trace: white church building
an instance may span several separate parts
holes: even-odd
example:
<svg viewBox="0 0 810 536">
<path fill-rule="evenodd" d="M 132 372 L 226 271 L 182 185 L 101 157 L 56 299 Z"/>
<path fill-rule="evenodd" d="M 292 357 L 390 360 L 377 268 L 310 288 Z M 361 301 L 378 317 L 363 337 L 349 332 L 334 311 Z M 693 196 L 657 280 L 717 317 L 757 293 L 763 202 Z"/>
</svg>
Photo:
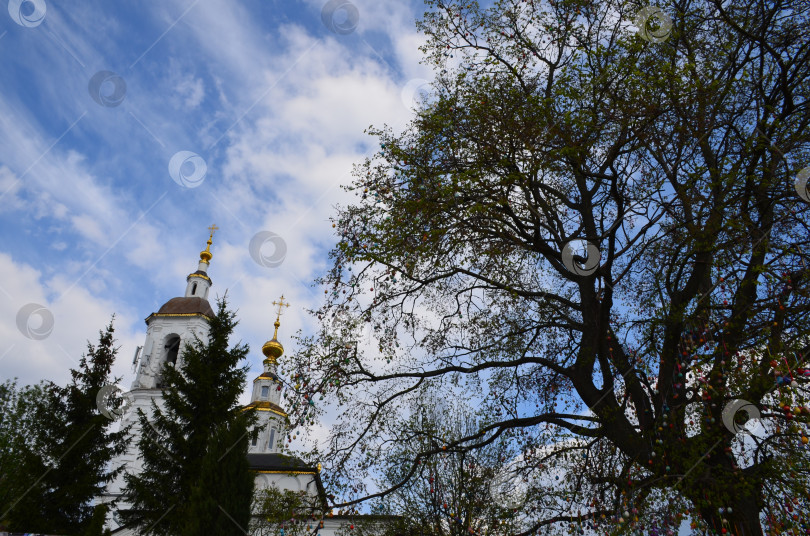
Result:
<svg viewBox="0 0 810 536">
<path fill-rule="evenodd" d="M 145 319 L 147 330 L 140 358 L 136 355 L 137 373 L 130 390 L 124 394 L 126 402 L 121 426 L 132 425 L 132 434 L 127 451 L 115 462 L 115 466 L 125 465 L 125 473 L 138 474 L 142 469 L 142 461 L 139 457 L 138 440 L 142 432 L 138 418 L 138 409 L 151 416 L 151 401 L 163 408 L 163 385 L 160 372 L 165 362 L 179 367 L 183 361 L 183 349 L 187 343 L 193 343 L 195 335 L 205 341 L 208 335 L 208 322 L 216 315 L 207 298 L 213 282 L 207 272 L 212 255 L 210 251 L 215 226 L 212 226 L 206 249 L 200 253 L 200 260 L 196 271 L 188 275 L 185 295 L 171 299 Z M 285 350 L 277 339 L 280 323 L 277 315 L 273 338 L 263 345 L 263 372 L 253 380 L 249 406 L 256 410 L 257 419 L 255 427 L 260 430 L 257 438 L 251 442 L 247 456 L 250 468 L 255 474 L 255 491 L 259 491 L 275 485 L 279 489 L 305 493 L 309 500 L 327 505 L 326 494 L 320 476 L 320 463 L 313 468 L 296 458 L 281 453 L 286 414 L 281 405 L 282 383 L 277 374 L 277 361 Z M 136 530 L 120 525 L 116 511 L 129 508 L 123 497 L 125 481 L 123 474 L 108 485 L 104 494 L 97 501 L 106 503 L 117 500 L 118 504 L 108 519 L 107 527 L 117 536 L 139 535 Z M 376 524 L 385 520 L 379 516 L 333 515 L 315 521 L 314 529 L 306 533 L 330 536 L 338 532 L 350 531 L 363 518 Z M 282 300 L 272 303 L 279 306 L 279 317 L 283 306 L 289 306 Z M 261 529 L 251 529 L 250 534 L 262 534 Z"/>
</svg>

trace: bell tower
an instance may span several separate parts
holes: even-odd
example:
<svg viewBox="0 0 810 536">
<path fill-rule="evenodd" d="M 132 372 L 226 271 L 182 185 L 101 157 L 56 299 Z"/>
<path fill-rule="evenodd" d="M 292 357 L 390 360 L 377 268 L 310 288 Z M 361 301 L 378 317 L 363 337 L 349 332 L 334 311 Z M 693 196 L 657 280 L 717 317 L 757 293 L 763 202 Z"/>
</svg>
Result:
<svg viewBox="0 0 810 536">
<path fill-rule="evenodd" d="M 160 371 L 165 363 L 175 367 L 181 363 L 183 349 L 187 343 L 193 343 L 195 335 L 205 340 L 208 333 L 208 322 L 214 315 L 213 309 L 207 299 L 212 282 L 207 272 L 212 256 L 210 250 L 214 233 L 218 228 L 215 224 L 209 227 L 210 232 L 205 251 L 201 252 L 197 270 L 186 277 L 187 283 L 185 296 L 172 298 L 157 311 L 146 318 L 147 332 L 141 360 L 131 389 L 161 389 L 163 385 Z"/>
<path fill-rule="evenodd" d="M 210 249 L 214 233 L 218 228 L 213 225 L 208 228 L 210 232 L 206 247 L 200 254 L 197 270 L 186 277 L 187 284 L 184 296 L 172 298 L 145 319 L 147 330 L 140 361 L 136 362 L 137 372 L 129 392 L 124 394 L 127 401 L 126 410 L 122 417 L 122 428 L 131 425 L 132 438 L 125 453 L 114 461 L 115 466 L 125 465 L 124 473 L 139 474 L 142 469 L 142 463 L 138 456 L 138 439 L 141 433 L 138 409 L 151 416 L 153 400 L 161 409 L 163 405 L 163 389 L 162 372 L 164 365 L 181 366 L 185 344 L 194 344 L 195 336 L 207 343 L 210 321 L 216 315 L 207 299 L 212 282 L 207 272 L 212 256 Z M 123 472 L 113 481 L 108 484 L 106 490 L 99 498 L 99 502 L 107 502 L 120 498 L 125 485 Z M 119 508 L 127 508 L 127 504 L 119 503 Z"/>
</svg>

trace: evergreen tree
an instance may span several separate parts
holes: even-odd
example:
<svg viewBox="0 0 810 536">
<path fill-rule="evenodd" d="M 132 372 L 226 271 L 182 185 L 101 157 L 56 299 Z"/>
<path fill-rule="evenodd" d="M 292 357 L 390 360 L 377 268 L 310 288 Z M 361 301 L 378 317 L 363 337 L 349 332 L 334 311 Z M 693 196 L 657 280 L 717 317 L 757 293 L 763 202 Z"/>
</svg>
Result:
<svg viewBox="0 0 810 536">
<path fill-rule="evenodd" d="M 132 508 L 121 513 L 124 522 L 138 527 L 143 533 L 162 535 L 208 534 L 214 526 L 224 529 L 216 534 L 243 533 L 238 527 L 247 527 L 252 493 L 252 477 L 246 463 L 248 428 L 253 422 L 253 413 L 242 411 L 238 399 L 244 388 L 248 366 L 239 366 L 249 352 L 248 345 L 237 345 L 230 349 L 228 340 L 236 325 L 235 314 L 227 310 L 226 297 L 218 302 L 217 315 L 211 320 L 207 343 L 196 337 L 194 343 L 185 346 L 180 365 L 176 368 L 164 364 L 162 371 L 165 387 L 163 409 L 153 402 L 151 417 L 139 410 L 139 423 L 142 431 L 139 441 L 140 455 L 143 461 L 143 471 L 137 475 L 127 475 L 125 495 Z M 204 516 L 205 524 L 200 523 L 199 516 Z"/>
<path fill-rule="evenodd" d="M 248 427 L 251 417 L 243 412 L 231 423 L 217 427 L 216 432 L 211 438 L 205 457 L 202 461 L 200 477 L 193 487 L 188 505 L 188 525 L 183 529 L 182 535 L 195 536 L 205 534 L 232 535 L 242 535 L 246 533 L 250 518 L 254 487 L 254 475 L 250 472 L 246 455 L 248 450 Z"/>
<path fill-rule="evenodd" d="M 37 455 L 36 434 L 38 406 L 44 398 L 45 388 L 42 384 L 38 385 L 18 387 L 15 380 L 8 380 L 0 385 L 0 525 L 11 529 L 18 528 L 18 521 L 36 517 L 43 493 L 40 477 L 48 471 L 41 456 Z"/>
<path fill-rule="evenodd" d="M 78 369 L 70 369 L 71 381 L 65 388 L 49 382 L 37 391 L 40 395 L 26 406 L 28 413 L 26 419 L 29 424 L 22 449 L 24 464 L 18 468 L 18 481 L 27 488 L 23 495 L 19 495 L 7 514 L 7 521 L 11 529 L 62 534 L 77 534 L 89 529 L 94 517 L 94 500 L 123 468 L 109 466 L 114 457 L 125 452 L 128 430 L 111 431 L 115 422 L 99 412 L 97 401 L 98 392 L 105 386 L 121 380 L 117 377 L 111 381 L 110 374 L 118 350 L 115 346 L 113 319 L 99 334 L 99 344 L 95 346 L 88 342 L 88 351 L 80 360 Z"/>
</svg>

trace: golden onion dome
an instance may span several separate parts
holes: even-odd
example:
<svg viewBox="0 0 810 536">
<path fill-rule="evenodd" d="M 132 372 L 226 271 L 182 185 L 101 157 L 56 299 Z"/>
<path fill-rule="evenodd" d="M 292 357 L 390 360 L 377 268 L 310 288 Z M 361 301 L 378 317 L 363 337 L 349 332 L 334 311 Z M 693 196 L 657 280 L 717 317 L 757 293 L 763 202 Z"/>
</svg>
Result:
<svg viewBox="0 0 810 536">
<path fill-rule="evenodd" d="M 262 347 L 262 353 L 267 357 L 264 361 L 265 364 L 276 364 L 276 360 L 283 354 L 284 349 L 281 343 L 277 340 L 278 330 L 280 326 L 280 318 L 283 307 L 289 307 L 289 303 L 284 303 L 284 296 L 282 295 L 279 301 L 273 301 L 272 304 L 278 306 L 277 317 L 274 324 L 275 328 L 273 338 L 265 343 Z"/>
<path fill-rule="evenodd" d="M 271 363 L 275 363 L 277 359 L 283 354 L 284 350 L 283 346 L 277 339 L 277 333 L 280 322 L 277 320 L 274 324 L 276 329 L 273 338 L 265 343 L 262 347 L 262 352 Z"/>
</svg>

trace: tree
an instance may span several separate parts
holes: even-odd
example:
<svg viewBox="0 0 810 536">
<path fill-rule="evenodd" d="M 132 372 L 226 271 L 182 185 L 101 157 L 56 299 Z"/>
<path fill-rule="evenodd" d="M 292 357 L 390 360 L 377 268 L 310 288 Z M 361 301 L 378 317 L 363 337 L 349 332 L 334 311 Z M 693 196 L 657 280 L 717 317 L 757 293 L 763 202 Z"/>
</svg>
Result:
<svg viewBox="0 0 810 536">
<path fill-rule="evenodd" d="M 290 419 L 297 426 L 310 426 L 331 402 L 340 413 L 324 455 L 328 485 L 341 496 L 336 506 L 350 505 L 391 491 L 368 492 L 359 477 L 388 467 L 390 446 L 408 441 L 406 407 L 430 388 L 470 399 L 493 419 L 474 433 L 416 452 L 405 466 L 404 481 L 416 478 L 422 463 L 444 452 L 466 452 L 500 441 L 524 451 L 525 470 L 547 472 L 562 460 L 571 467 L 543 493 L 531 494 L 522 512 L 522 534 L 584 526 L 621 533 L 653 527 L 666 531 L 691 518 L 695 529 L 751 535 L 798 527 L 797 510 L 808 509 L 807 398 L 808 338 L 808 233 L 810 6 L 800 1 L 738 3 L 709 0 L 680 0 L 655 8 L 639 2 L 503 0 L 486 9 L 473 2 L 427 0 L 428 11 L 418 25 L 428 39 L 422 50 L 437 72 L 434 92 L 402 132 L 372 127 L 381 149 L 355 169 L 357 202 L 338 209 L 334 223 L 340 239 L 331 254 L 335 264 L 322 279 L 327 301 L 315 314 L 323 322 L 317 335 L 302 338 Z M 374 329 L 375 345 L 346 346 L 365 324 Z M 741 420 L 760 413 L 763 429 L 752 435 L 741 429 Z"/>
<path fill-rule="evenodd" d="M 420 407 L 407 425 L 413 440 L 398 445 L 394 451 L 388 454 L 388 465 L 379 485 L 380 489 L 389 489 L 404 481 L 404 484 L 383 500 L 378 500 L 378 512 L 397 517 L 387 528 L 388 534 L 417 534 L 441 536 L 498 535 L 512 535 L 515 531 L 514 514 L 522 505 L 529 486 L 521 481 L 523 476 L 512 471 L 518 468 L 510 461 L 516 454 L 508 451 L 508 445 L 493 443 L 474 451 L 459 451 L 447 452 L 422 462 L 414 479 L 407 479 L 408 463 L 419 453 L 428 450 L 439 441 L 459 439 L 477 431 L 482 417 L 477 418 L 462 402 L 450 406 L 434 395 L 427 408 Z"/>
<path fill-rule="evenodd" d="M 248 446 L 248 425 L 252 422 L 248 413 L 242 412 L 235 419 L 232 425 L 219 426 L 212 437 L 202 463 L 200 477 L 193 487 L 188 503 L 188 525 L 181 534 L 192 536 L 207 534 L 246 534 L 250 520 L 254 488 L 254 475 L 250 470 L 247 458 Z"/>
<path fill-rule="evenodd" d="M 120 472 L 123 467 L 110 467 L 112 460 L 126 450 L 128 429 L 112 431 L 116 423 L 100 412 L 96 396 L 103 387 L 121 380 L 111 378 L 111 372 L 118 350 L 115 346 L 113 318 L 105 329 L 99 332 L 99 341 L 97 347 L 88 342 L 87 352 L 80 359 L 78 369 L 71 369 L 71 382 L 64 387 L 48 382 L 37 388 L 24 388 L 21 400 L 29 400 L 26 404 L 18 407 L 27 414 L 19 424 L 23 425 L 17 438 L 26 441 L 21 449 L 24 453 L 24 463 L 17 468 L 17 474 L 25 488 L 7 514 L 10 527 L 21 530 L 63 534 L 80 534 L 97 524 L 98 518 L 93 501 Z M 119 399 L 112 404 L 122 403 Z"/>
<path fill-rule="evenodd" d="M 244 411 L 237 401 L 244 388 L 248 365 L 239 366 L 250 350 L 246 344 L 229 347 L 229 338 L 237 324 L 234 313 L 227 310 L 226 296 L 218 301 L 217 315 L 211 319 L 207 343 L 196 337 L 194 343 L 185 345 L 181 365 L 176 368 L 164 364 L 162 375 L 165 384 L 162 409 L 153 400 L 151 416 L 139 411 L 140 435 L 139 448 L 143 463 L 142 473 L 126 475 L 125 498 L 132 508 L 120 512 L 125 523 L 135 525 L 148 534 L 171 535 L 207 534 L 214 529 L 217 534 L 243 534 L 248 525 L 253 491 L 253 477 L 247 466 L 248 430 L 255 418 L 252 411 Z"/>
<path fill-rule="evenodd" d="M 45 386 L 39 385 L 18 387 L 16 380 L 8 380 L 0 385 L 0 526 L 6 526 L 12 529 L 16 528 L 20 520 L 31 519 L 37 515 L 42 492 L 36 480 L 48 470 L 34 447 L 34 442 L 39 435 L 36 433 L 38 406 L 44 398 Z M 37 475 L 32 480 L 31 475 Z"/>
<path fill-rule="evenodd" d="M 253 528 L 260 535 L 271 535 L 280 533 L 284 536 L 302 536 L 316 533 L 321 526 L 326 513 L 319 497 L 311 497 L 304 491 L 295 492 L 290 490 L 281 490 L 274 486 L 259 491 L 256 499 L 258 518 Z"/>
</svg>

